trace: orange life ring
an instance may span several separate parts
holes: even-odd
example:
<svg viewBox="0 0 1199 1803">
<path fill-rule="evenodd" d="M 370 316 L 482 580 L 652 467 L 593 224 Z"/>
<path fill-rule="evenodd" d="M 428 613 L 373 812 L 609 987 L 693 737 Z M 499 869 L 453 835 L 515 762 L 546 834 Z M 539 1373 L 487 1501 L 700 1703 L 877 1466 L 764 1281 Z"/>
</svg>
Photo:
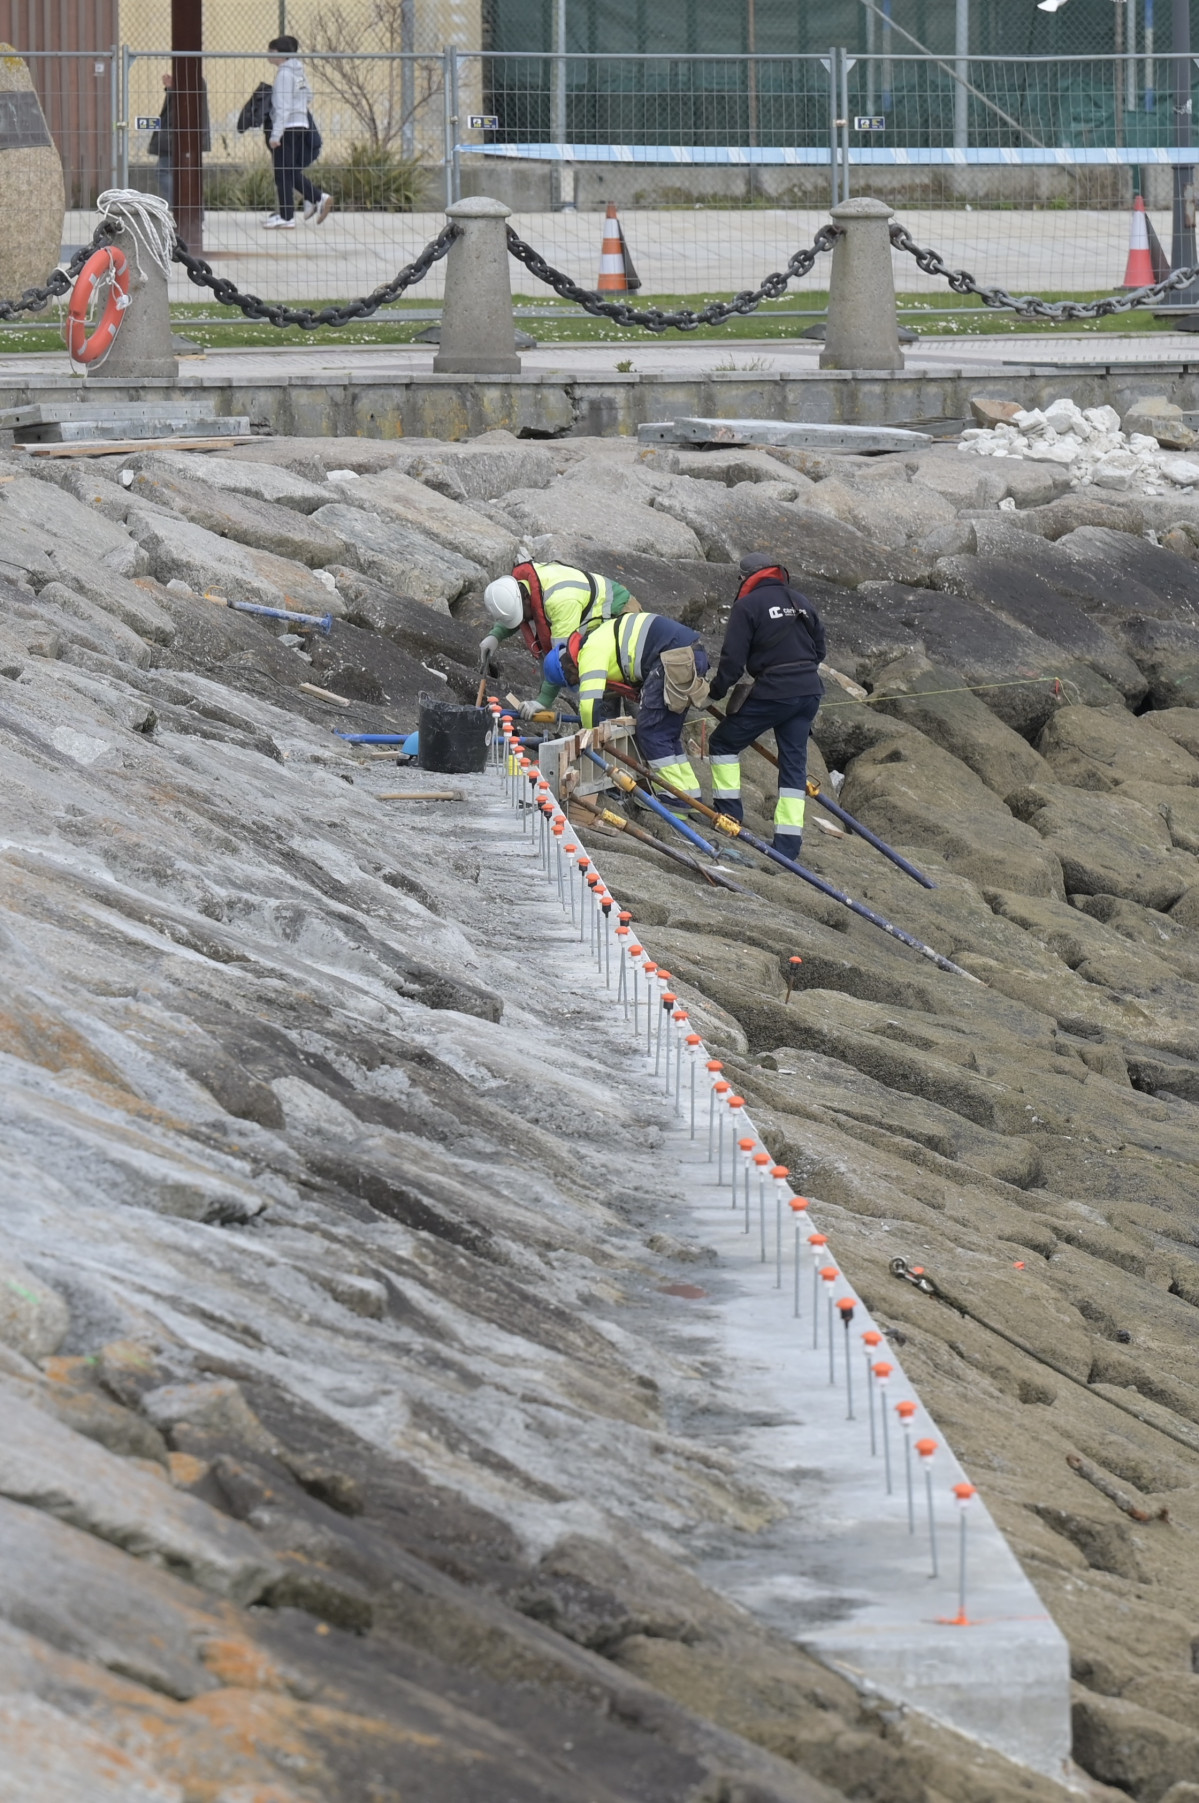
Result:
<svg viewBox="0 0 1199 1803">
<path fill-rule="evenodd" d="M 95 251 L 80 272 L 71 295 L 66 322 L 66 338 L 68 351 L 73 363 L 89 365 L 102 359 L 111 348 L 123 319 L 124 311 L 129 304 L 130 279 L 127 259 L 119 248 L 111 246 Z M 87 311 L 97 286 L 106 279 L 108 283 L 108 296 L 103 313 L 94 331 L 87 337 Z"/>
</svg>

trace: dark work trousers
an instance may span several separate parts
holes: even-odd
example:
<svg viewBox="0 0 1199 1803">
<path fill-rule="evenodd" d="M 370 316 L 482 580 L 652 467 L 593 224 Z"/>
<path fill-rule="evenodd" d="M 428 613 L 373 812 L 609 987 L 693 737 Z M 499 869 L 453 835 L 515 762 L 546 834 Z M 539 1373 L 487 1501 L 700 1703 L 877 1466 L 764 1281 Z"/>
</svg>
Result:
<svg viewBox="0 0 1199 1803">
<path fill-rule="evenodd" d="M 699 782 L 683 748 L 682 733 L 686 712 L 672 712 L 666 706 L 664 690 L 665 673 L 660 660 L 655 660 L 642 683 L 635 732 L 636 744 L 643 760 L 655 774 L 674 787 L 698 799 L 701 793 Z M 696 643 L 694 650 L 697 675 L 704 676 L 709 668 L 707 656 L 702 646 Z M 660 791 L 660 797 L 673 812 L 686 813 L 686 805 L 666 791 Z"/>
<path fill-rule="evenodd" d="M 278 213 L 281 218 L 289 220 L 294 216 L 294 193 L 299 192 L 305 201 L 313 205 L 321 199 L 321 191 L 304 174 L 305 169 L 315 160 L 314 134 L 308 128 L 296 127 L 284 131 L 279 144 L 273 150 L 274 173 L 278 202 Z"/>
<path fill-rule="evenodd" d="M 709 755 L 713 769 L 713 802 L 724 812 L 737 821 L 744 819 L 737 758 L 753 741 L 773 730 L 779 759 L 779 788 L 775 816 L 774 847 L 788 857 L 797 858 L 802 844 L 808 737 L 820 704 L 818 695 L 782 700 L 755 701 L 752 691 L 740 711 L 722 721 L 709 739 Z"/>
</svg>

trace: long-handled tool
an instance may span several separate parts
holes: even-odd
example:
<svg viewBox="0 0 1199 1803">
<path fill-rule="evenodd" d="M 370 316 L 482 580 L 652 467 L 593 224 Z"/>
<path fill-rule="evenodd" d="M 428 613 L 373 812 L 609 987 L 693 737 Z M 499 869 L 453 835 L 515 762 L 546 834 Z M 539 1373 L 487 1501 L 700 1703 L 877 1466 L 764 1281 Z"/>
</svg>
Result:
<svg viewBox="0 0 1199 1803">
<path fill-rule="evenodd" d="M 751 893 L 720 871 L 711 869 L 685 852 L 661 841 L 634 823 L 607 809 L 593 808 L 588 801 L 571 797 L 569 803 L 572 812 L 577 811 L 587 819 L 627 834 L 638 842 L 650 846 L 671 860 L 704 876 L 711 884 L 743 894 Z"/>
<path fill-rule="evenodd" d="M 972 981 L 980 981 L 921 941 L 825 881 L 807 868 L 788 858 L 737 822 L 682 791 L 659 774 L 652 775 L 613 746 L 608 746 L 609 753 L 628 768 L 677 798 L 729 837 L 743 839 L 752 847 L 829 897 L 928 959 L 948 973 L 963 976 Z"/>
<path fill-rule="evenodd" d="M 806 783 L 806 794 L 822 807 L 925 888 L 933 890 L 936 886 L 932 880 L 837 803 L 827 797 L 818 783 L 809 778 Z M 778 770 L 779 759 L 754 740 L 749 747 Z M 710 705 L 707 711 L 722 721 L 727 717 L 714 705 Z"/>
<path fill-rule="evenodd" d="M 603 770 L 625 793 L 633 796 L 664 820 L 695 847 L 714 859 L 718 858 L 719 854 L 716 846 L 705 839 L 692 827 L 682 820 L 654 796 L 639 786 L 590 748 L 582 747 L 583 754 Z M 640 767 L 608 745 L 609 752 L 630 768 L 640 773 Z M 689 804 L 691 798 L 684 796 L 684 800 Z"/>
</svg>

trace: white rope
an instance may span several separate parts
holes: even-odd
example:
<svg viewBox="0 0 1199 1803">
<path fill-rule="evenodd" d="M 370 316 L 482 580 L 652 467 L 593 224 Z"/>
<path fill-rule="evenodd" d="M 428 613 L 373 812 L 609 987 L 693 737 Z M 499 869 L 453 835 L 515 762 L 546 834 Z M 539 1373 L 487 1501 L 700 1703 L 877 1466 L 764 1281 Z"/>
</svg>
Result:
<svg viewBox="0 0 1199 1803">
<path fill-rule="evenodd" d="M 164 276 L 169 278 L 176 235 L 175 222 L 168 203 L 162 198 L 139 190 L 109 189 L 99 195 L 96 204 L 102 219 L 109 221 L 132 238 L 133 258 L 139 277 L 144 277 L 139 252 L 144 249 L 150 261 Z"/>
</svg>

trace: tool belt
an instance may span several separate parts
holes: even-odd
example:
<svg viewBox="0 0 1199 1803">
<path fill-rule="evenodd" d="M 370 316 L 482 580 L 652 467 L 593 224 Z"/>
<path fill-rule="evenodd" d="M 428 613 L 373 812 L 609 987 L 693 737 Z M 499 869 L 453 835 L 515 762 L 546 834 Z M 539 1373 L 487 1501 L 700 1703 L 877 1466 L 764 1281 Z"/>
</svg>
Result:
<svg viewBox="0 0 1199 1803">
<path fill-rule="evenodd" d="M 664 676 L 664 700 L 667 711 L 684 715 L 689 707 L 702 708 L 707 702 L 710 689 L 710 680 L 697 674 L 694 645 L 665 650 L 660 655 Z"/>
</svg>

